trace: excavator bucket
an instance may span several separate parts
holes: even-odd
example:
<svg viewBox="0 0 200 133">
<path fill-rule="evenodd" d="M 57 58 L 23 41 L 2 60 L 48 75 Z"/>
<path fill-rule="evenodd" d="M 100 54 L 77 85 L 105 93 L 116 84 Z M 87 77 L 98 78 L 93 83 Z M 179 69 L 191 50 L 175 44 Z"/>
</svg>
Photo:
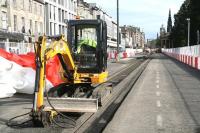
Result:
<svg viewBox="0 0 200 133">
<path fill-rule="evenodd" d="M 78 112 L 82 113 L 87 112 L 97 112 L 98 108 L 98 100 L 96 99 L 80 98 L 46 98 L 45 96 L 44 102 L 45 108 L 44 106 L 44 111 L 49 111 L 56 110 L 60 112 Z"/>
</svg>

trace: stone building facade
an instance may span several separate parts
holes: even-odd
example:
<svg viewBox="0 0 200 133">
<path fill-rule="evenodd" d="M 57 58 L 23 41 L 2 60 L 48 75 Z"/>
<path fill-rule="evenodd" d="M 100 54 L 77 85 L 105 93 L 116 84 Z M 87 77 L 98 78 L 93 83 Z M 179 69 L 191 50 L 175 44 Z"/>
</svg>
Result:
<svg viewBox="0 0 200 133">
<path fill-rule="evenodd" d="M 161 48 L 173 48 L 174 46 L 173 47 L 173 42 L 170 35 L 172 30 L 172 24 L 171 13 L 171 9 L 169 9 L 169 13 L 167 25 L 167 31 L 162 23 L 162 26 L 161 24 L 160 31 L 160 36 L 158 37 L 160 40 Z"/>
<path fill-rule="evenodd" d="M 144 48 L 145 42 L 145 36 L 144 32 L 141 31 L 140 28 L 128 25 L 129 26 L 125 25 L 120 27 L 121 29 L 122 37 L 125 41 L 125 44 L 126 48 Z"/>
<path fill-rule="evenodd" d="M 82 0 L 77 0 L 77 10 L 78 8 L 77 13 L 78 18 L 76 19 L 95 19 L 96 18 L 94 14 L 94 9 L 91 4 L 86 2 Z"/>
<path fill-rule="evenodd" d="M 97 7 L 96 3 L 88 3 L 83 0 L 77 0 L 78 4 L 78 10 L 77 15 L 78 15 L 80 19 L 97 19 L 97 16 L 106 22 L 107 26 L 107 38 L 108 38 L 107 42 L 108 46 L 108 52 L 109 50 L 116 51 L 117 45 L 117 24 L 111 16 L 109 15 L 104 11 L 98 7 Z"/>
<path fill-rule="evenodd" d="M 173 46 L 173 44 L 170 38 L 170 32 L 166 32 L 166 30 L 163 24 L 160 28 L 160 34 L 159 38 L 160 40 L 161 48 L 172 48 Z"/>
<path fill-rule="evenodd" d="M 32 42 L 35 42 L 39 36 L 44 34 L 48 35 L 65 34 L 66 36 L 67 31 L 67 27 L 64 21 L 66 19 L 75 19 L 77 11 L 77 0 L 0 0 L 0 46 L 8 51 L 20 53 L 24 54 L 28 52 L 33 51 L 33 47 Z"/>
<path fill-rule="evenodd" d="M 26 38 L 26 36 L 29 37 L 37 38 L 38 36 L 43 34 L 44 32 L 44 1 L 42 0 L 7 0 L 9 1 L 8 8 L 8 24 L 9 26 L 8 31 L 20 33 L 23 33 L 25 36 L 25 41 L 29 42 L 28 38 Z"/>
<path fill-rule="evenodd" d="M 28 52 L 34 51 L 33 48 L 33 42 L 37 39 L 39 35 L 43 35 L 44 33 L 44 1 L 42 0 L 1 0 L 0 3 L 0 48 L 2 48 L 9 52 L 15 53 L 18 54 L 24 54 Z"/>
<path fill-rule="evenodd" d="M 67 29 L 66 25 L 64 21 L 65 19 L 69 20 L 70 19 L 75 19 L 77 15 L 77 0 L 45 0 L 45 22 L 45 30 L 47 35 L 51 35 L 62 34 L 67 35 Z"/>
<path fill-rule="evenodd" d="M 7 7 L 8 5 L 7 0 L 1 0 L 0 3 L 0 30 L 7 30 L 8 26 L 8 18 L 7 14 L 8 10 L 7 12 Z"/>
<path fill-rule="evenodd" d="M 31 41 L 32 40 L 36 40 L 38 36 L 42 35 L 45 33 L 46 35 L 67 34 L 67 29 L 66 25 L 64 21 L 66 19 L 74 19 L 76 18 L 77 10 L 77 0 L 1 0 L 1 2 L 0 15 L 2 20 L 0 23 L 0 29 L 4 29 L 9 32 L 22 33 L 25 35 L 25 40 L 26 42 L 30 41 L 30 37 L 32 37 Z"/>
</svg>

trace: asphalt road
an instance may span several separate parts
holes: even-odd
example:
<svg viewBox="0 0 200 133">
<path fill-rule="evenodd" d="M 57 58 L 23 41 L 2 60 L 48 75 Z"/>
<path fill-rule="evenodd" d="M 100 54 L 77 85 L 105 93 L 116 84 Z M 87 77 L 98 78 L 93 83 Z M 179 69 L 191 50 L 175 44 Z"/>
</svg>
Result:
<svg viewBox="0 0 200 133">
<path fill-rule="evenodd" d="M 33 96 L 31 95 L 21 94 L 17 94 L 10 98 L 0 99 L 0 133 L 10 132 L 9 133 L 17 132 L 21 133 L 22 132 L 27 133 L 27 132 L 31 133 L 34 132 L 32 133 L 38 132 L 36 133 L 53 132 L 59 132 L 59 130 L 57 129 L 53 130 L 53 129 L 32 128 L 28 127 L 20 129 L 14 129 L 6 126 L 5 123 L 7 120 L 18 115 L 29 112 L 31 110 L 32 104 L 32 100 Z M 108 69 L 109 75 L 111 75 L 126 67 L 130 62 L 134 62 L 135 59 L 125 59 L 116 63 L 113 61 L 109 61 L 108 64 Z M 24 117 L 20 120 L 25 121 Z M 19 122 L 19 119 L 18 120 Z"/>
<path fill-rule="evenodd" d="M 103 133 L 200 133 L 200 71 L 194 69 L 186 65 L 165 56 L 161 54 L 157 54 L 152 56 L 153 58 L 150 62 L 146 69 L 133 88 L 116 113 L 113 118 L 105 129 Z"/>
</svg>

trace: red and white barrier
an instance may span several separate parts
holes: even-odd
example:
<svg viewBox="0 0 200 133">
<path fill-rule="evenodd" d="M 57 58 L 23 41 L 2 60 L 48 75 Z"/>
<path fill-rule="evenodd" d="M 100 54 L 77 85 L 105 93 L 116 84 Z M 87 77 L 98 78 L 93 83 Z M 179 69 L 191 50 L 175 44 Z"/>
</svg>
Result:
<svg viewBox="0 0 200 133">
<path fill-rule="evenodd" d="M 117 52 L 115 51 L 111 51 L 107 53 L 108 55 L 108 60 L 112 59 L 116 59 L 117 57 Z M 123 59 L 124 58 L 128 58 L 128 56 L 126 52 L 120 52 L 119 55 L 119 57 Z"/>
<path fill-rule="evenodd" d="M 11 97 L 14 93 L 18 92 L 22 93 L 33 94 L 35 81 L 35 59 L 34 61 L 35 55 L 32 53 L 24 55 L 18 55 L 4 51 L 3 49 L 0 49 L 0 89 L 1 91 L 0 98 Z M 55 57 L 48 61 L 46 65 L 46 78 L 47 76 L 46 83 L 46 88 L 48 89 L 59 84 L 64 82 L 59 74 L 61 69 L 58 57 L 56 55 Z"/>
<path fill-rule="evenodd" d="M 135 57 L 136 54 L 138 53 L 142 53 L 143 51 L 143 49 L 138 49 L 126 48 L 126 50 L 122 52 L 119 53 L 119 57 L 122 59 L 126 58 L 130 58 Z M 108 51 L 107 55 L 108 53 L 108 60 L 111 59 L 116 59 L 117 57 L 117 51 L 115 50 L 112 50 Z"/>
<path fill-rule="evenodd" d="M 185 47 L 176 48 L 168 49 L 162 49 L 162 52 L 169 56 L 174 58 L 186 64 L 187 64 L 192 67 L 200 70 L 200 45 L 193 45 L 195 46 Z"/>
</svg>

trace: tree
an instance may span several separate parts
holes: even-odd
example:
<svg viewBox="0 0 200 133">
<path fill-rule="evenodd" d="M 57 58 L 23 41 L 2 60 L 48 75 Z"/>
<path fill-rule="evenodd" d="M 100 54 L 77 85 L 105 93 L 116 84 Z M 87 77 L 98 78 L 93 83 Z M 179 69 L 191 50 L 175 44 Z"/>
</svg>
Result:
<svg viewBox="0 0 200 133">
<path fill-rule="evenodd" d="M 197 31 L 200 30 L 200 1 L 198 0 L 191 0 L 190 5 L 191 10 L 190 14 L 191 24 L 191 31 L 190 35 L 191 41 L 190 39 L 191 43 L 191 44 L 195 45 L 197 41 Z"/>
<path fill-rule="evenodd" d="M 174 45 L 174 47 L 179 47 L 186 46 L 187 42 L 187 22 L 186 18 L 188 18 L 188 12 L 190 0 L 185 0 L 177 14 L 174 15 L 174 25 L 172 29 L 171 37 Z"/>
<path fill-rule="evenodd" d="M 187 18 L 190 18 L 191 22 L 190 39 L 190 45 L 195 45 L 197 41 L 197 30 L 200 30 L 200 1 L 198 0 L 185 0 L 180 9 L 178 13 L 174 15 L 174 25 L 172 29 L 171 35 L 170 35 L 173 41 L 174 47 L 179 47 L 186 46 L 187 44 L 187 35 L 188 31 L 187 26 L 188 28 Z"/>
</svg>

